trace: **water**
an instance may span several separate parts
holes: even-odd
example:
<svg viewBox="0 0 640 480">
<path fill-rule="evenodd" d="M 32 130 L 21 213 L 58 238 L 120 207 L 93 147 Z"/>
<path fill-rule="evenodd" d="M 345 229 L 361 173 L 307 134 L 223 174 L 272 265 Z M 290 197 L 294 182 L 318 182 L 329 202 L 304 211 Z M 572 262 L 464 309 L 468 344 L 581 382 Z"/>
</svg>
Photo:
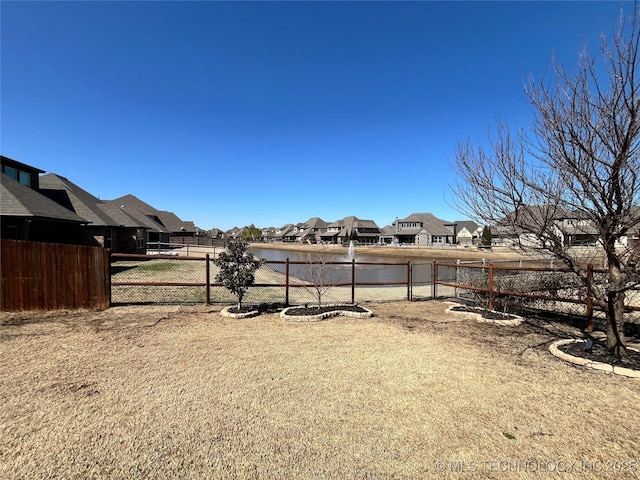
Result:
<svg viewBox="0 0 640 480">
<path fill-rule="evenodd" d="M 359 254 L 356 250 L 355 254 L 356 268 L 356 283 L 378 283 L 407 282 L 407 266 L 406 259 L 384 256 Z M 322 257 L 328 262 L 345 262 L 345 265 L 331 265 L 331 268 L 336 270 L 337 277 L 334 281 L 351 282 L 351 260 L 349 260 L 349 251 L 346 247 L 343 252 L 308 252 L 252 247 L 251 249 L 255 256 L 266 260 L 283 261 L 289 258 L 290 262 L 316 262 Z M 412 265 L 413 275 L 412 280 L 414 284 L 424 284 L 431 283 L 431 262 L 423 258 L 409 259 Z M 285 264 L 268 264 L 269 268 L 285 273 Z M 366 265 L 362 263 L 392 263 L 395 265 Z M 293 265 L 290 267 L 301 269 L 300 265 Z M 439 274 L 443 273 L 439 268 Z"/>
</svg>

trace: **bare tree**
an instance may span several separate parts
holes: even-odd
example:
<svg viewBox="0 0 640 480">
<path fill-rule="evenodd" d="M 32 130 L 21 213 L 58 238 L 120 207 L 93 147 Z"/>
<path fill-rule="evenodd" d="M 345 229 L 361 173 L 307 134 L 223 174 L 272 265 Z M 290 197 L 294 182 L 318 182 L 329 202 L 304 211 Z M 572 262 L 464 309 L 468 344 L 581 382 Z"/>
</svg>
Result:
<svg viewBox="0 0 640 480">
<path fill-rule="evenodd" d="M 322 308 L 322 300 L 324 296 L 336 283 L 334 277 L 337 270 L 328 263 L 329 256 L 326 246 L 323 245 L 321 251 L 312 255 L 303 267 L 303 272 L 301 273 L 302 281 L 300 284 L 304 287 L 304 289 L 311 293 L 317 302 L 318 309 Z"/>
<path fill-rule="evenodd" d="M 591 290 L 597 303 L 607 315 L 607 350 L 617 357 L 627 356 L 624 329 L 625 294 L 639 281 L 637 265 L 640 246 L 626 238 L 634 238 L 640 228 L 640 87 L 637 74 L 640 27 L 636 5 L 631 17 L 626 18 L 623 13 L 611 39 L 602 34 L 599 54 L 595 56 L 582 49 L 576 69 L 567 69 L 554 58 L 552 62 L 554 81 L 549 84 L 543 79 L 528 79 L 525 88 L 526 97 L 534 112 L 530 129 L 514 128 L 503 121 L 496 122 L 496 130 L 490 131 L 487 145 L 459 142 L 453 166 L 457 176 L 455 188 L 456 205 L 461 212 L 511 232 L 522 250 L 548 253 L 563 261 Z M 584 260 L 584 249 L 578 249 L 568 240 L 566 219 L 571 219 L 573 234 L 591 234 L 598 239 L 596 249 L 604 261 L 607 274 L 598 281 L 591 275 L 589 266 L 594 258 Z"/>
</svg>

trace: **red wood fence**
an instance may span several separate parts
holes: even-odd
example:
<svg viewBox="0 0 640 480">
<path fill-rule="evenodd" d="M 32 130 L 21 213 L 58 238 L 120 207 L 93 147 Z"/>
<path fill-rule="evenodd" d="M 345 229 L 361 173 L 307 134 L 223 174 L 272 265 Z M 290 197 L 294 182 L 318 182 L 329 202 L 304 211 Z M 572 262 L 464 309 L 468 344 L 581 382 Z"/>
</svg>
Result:
<svg viewBox="0 0 640 480">
<path fill-rule="evenodd" d="M 0 243 L 1 311 L 75 309 L 107 309 L 110 304 L 109 252 L 105 248 L 95 247 L 28 242 L 3 239 Z"/>
</svg>

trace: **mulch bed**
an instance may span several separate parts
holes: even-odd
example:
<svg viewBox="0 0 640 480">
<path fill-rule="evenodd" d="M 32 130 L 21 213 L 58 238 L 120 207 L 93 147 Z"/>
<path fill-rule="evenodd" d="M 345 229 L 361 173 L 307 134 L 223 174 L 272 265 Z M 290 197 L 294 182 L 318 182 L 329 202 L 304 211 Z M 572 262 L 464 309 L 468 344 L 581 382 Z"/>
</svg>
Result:
<svg viewBox="0 0 640 480">
<path fill-rule="evenodd" d="M 261 314 L 268 313 L 275 313 L 281 311 L 286 305 L 279 303 L 263 303 L 258 305 L 253 305 L 243 306 L 240 310 L 236 307 L 229 307 L 228 311 L 233 314 L 248 313 L 252 311 L 257 311 Z"/>
<path fill-rule="evenodd" d="M 626 358 L 622 360 L 612 356 L 608 353 L 604 343 L 594 341 L 591 351 L 585 351 L 585 343 L 580 342 L 558 346 L 560 350 L 573 356 L 584 358 L 597 362 L 613 365 L 640 371 L 640 352 L 628 349 Z"/>
<path fill-rule="evenodd" d="M 350 311 L 360 313 L 364 313 L 368 311 L 366 309 L 358 305 L 335 305 L 331 306 L 324 306 L 319 308 L 316 306 L 303 306 L 299 307 L 291 308 L 287 311 L 287 315 L 294 316 L 312 316 L 322 314 L 327 312 L 331 312 L 339 310 L 342 311 Z"/>
</svg>

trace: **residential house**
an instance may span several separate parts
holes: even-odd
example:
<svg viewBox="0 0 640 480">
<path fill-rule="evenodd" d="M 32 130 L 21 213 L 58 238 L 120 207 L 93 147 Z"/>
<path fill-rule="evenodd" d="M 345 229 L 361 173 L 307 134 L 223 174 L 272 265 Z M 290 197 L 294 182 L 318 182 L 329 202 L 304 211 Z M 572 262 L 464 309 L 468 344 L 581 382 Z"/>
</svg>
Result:
<svg viewBox="0 0 640 480">
<path fill-rule="evenodd" d="M 379 236 L 378 243 L 382 245 L 389 245 L 395 243 L 395 225 L 387 225 L 381 229 L 381 232 Z"/>
<path fill-rule="evenodd" d="M 351 241 L 364 245 L 377 244 L 380 233 L 380 229 L 373 220 L 363 220 L 354 216 L 350 216 L 329 224 L 324 232 L 320 233 L 320 240 L 327 243 L 342 244 L 347 244 Z"/>
<path fill-rule="evenodd" d="M 465 247 L 469 247 L 476 244 L 482 235 L 483 228 L 474 222 L 473 221 L 459 220 L 455 222 L 456 226 L 456 240 L 458 245 Z"/>
<path fill-rule="evenodd" d="M 276 228 L 272 227 L 265 227 L 267 228 L 262 228 L 261 242 L 262 241 L 266 243 L 271 243 L 275 242 Z"/>
<path fill-rule="evenodd" d="M 83 229 L 84 234 L 90 238 L 92 243 L 109 249 L 114 252 L 121 253 L 145 253 L 146 249 L 145 237 L 148 225 L 131 215 L 130 211 L 116 205 L 102 201 L 64 177 L 56 174 L 47 174 L 40 177 L 40 192 L 48 198 L 71 211 L 85 218 L 88 222 Z"/>
<path fill-rule="evenodd" d="M 321 235 L 325 230 L 328 223 L 318 217 L 312 217 L 302 224 L 302 228 L 297 236 L 296 240 L 301 243 L 306 243 L 304 242 L 313 243 L 319 241 Z"/>
<path fill-rule="evenodd" d="M 293 224 L 287 224 L 283 226 L 275 229 L 275 231 L 273 234 L 273 241 L 278 242 L 284 242 L 287 237 L 289 234 L 289 232 L 293 230 L 294 226 Z"/>
<path fill-rule="evenodd" d="M 456 245 L 456 224 L 447 222 L 439 219 L 430 213 L 414 213 L 403 219 L 396 219 L 393 225 L 395 229 L 394 236 L 395 242 L 399 244 L 412 244 L 417 246 L 452 245 Z"/>
<path fill-rule="evenodd" d="M 38 174 L 42 171 L 2 156 L 2 173 L 0 177 L 0 238 L 41 242 L 73 244 L 83 244 L 82 226 L 88 223 L 86 219 L 67 209 L 46 197 L 39 192 Z"/>
</svg>

